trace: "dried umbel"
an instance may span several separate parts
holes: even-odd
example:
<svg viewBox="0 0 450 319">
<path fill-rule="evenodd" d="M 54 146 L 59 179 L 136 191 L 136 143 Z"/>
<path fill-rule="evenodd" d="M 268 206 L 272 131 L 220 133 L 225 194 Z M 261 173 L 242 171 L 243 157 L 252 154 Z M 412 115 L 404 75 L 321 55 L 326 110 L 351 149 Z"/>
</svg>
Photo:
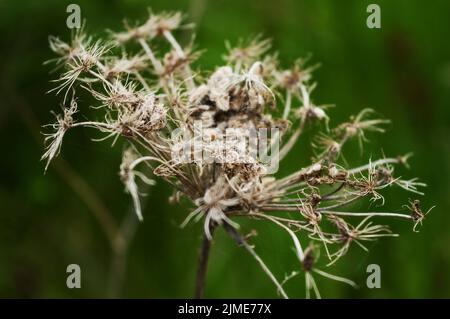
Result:
<svg viewBox="0 0 450 319">
<path fill-rule="evenodd" d="M 55 61 L 64 70 L 54 91 L 64 94 L 64 105 L 72 97 L 55 124 L 50 125 L 55 130 L 46 137 L 47 149 L 42 158 L 49 163 L 59 152 L 64 134 L 73 128 L 82 126 L 97 129 L 105 135 L 101 140 L 124 138 L 127 145 L 120 168 L 120 177 L 132 198 L 138 218 L 142 219 L 139 188 L 144 184 L 154 184 L 155 179 L 163 179 L 175 188 L 172 201 L 177 202 L 183 197 L 191 202 L 192 210 L 185 218 L 182 227 L 193 221 L 203 223 L 206 244 L 211 240 L 215 227 L 223 227 L 237 243 L 247 249 L 273 282 L 282 297 L 288 297 L 282 285 L 297 274 L 304 274 L 308 298 L 311 290 L 320 297 L 313 275 L 323 276 L 355 287 L 352 281 L 328 273 L 316 267 L 319 248 L 324 247 L 329 266 L 333 264 L 355 244 L 365 250 L 364 242 L 395 235 L 386 226 L 375 224 L 379 219 L 398 218 L 411 221 L 415 230 L 425 217 L 418 199 L 412 200 L 405 213 L 376 211 L 353 211 L 347 207 L 366 198 L 382 207 L 384 203 L 383 190 L 396 186 L 418 195 L 423 195 L 417 187 L 426 186 L 415 179 L 404 180 L 394 175 L 394 164 L 406 165 L 409 156 L 382 158 L 354 168 L 347 166 L 341 155 L 346 143 L 356 139 L 362 146 L 368 132 L 384 132 L 383 125 L 388 121 L 374 118 L 374 111 L 365 109 L 345 123 L 329 128 L 330 119 L 327 107 L 314 104 L 310 96 L 313 86 L 311 73 L 315 67 L 307 66 L 306 60 L 298 59 L 290 69 L 281 69 L 275 54 L 269 55 L 270 41 L 258 39 L 232 48 L 229 44 L 224 64 L 211 71 L 197 70 L 194 62 L 200 56 L 191 46 L 182 47 L 172 34 L 183 26 L 180 13 L 165 13 L 158 15 L 151 13 L 144 25 L 133 27 L 127 25 L 125 31 L 112 34 L 110 39 L 95 42 L 81 31 L 75 34 L 70 44 L 52 37 L 50 41 L 51 49 L 60 56 Z M 241 232 L 238 221 L 243 218 L 268 221 L 291 237 L 298 260 L 297 269 L 283 280 L 278 280 L 258 255 L 255 248 Z M 309 165 L 283 177 L 278 176 L 261 153 L 252 151 L 245 132 L 254 132 L 256 141 L 253 146 L 262 144 L 260 137 L 264 136 L 272 152 L 271 157 L 282 162 L 304 131 L 317 126 L 320 132 L 311 141 L 316 154 Z M 78 111 L 76 96 L 78 90 L 87 90 L 97 102 L 95 119 L 87 120 L 85 115 L 76 116 Z M 272 130 L 269 138 L 263 133 Z M 165 53 L 160 49 L 169 47 L 169 51 Z"/>
</svg>

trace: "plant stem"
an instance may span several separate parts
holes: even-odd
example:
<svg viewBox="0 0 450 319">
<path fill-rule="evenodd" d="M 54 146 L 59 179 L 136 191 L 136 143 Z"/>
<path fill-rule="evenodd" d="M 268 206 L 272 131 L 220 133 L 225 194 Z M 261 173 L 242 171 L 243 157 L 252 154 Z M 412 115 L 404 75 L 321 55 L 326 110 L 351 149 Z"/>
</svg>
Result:
<svg viewBox="0 0 450 319">
<path fill-rule="evenodd" d="M 270 270 L 263 261 L 257 254 L 254 250 L 252 246 L 247 243 L 245 239 L 239 233 L 234 227 L 225 222 L 223 224 L 224 229 L 228 232 L 232 239 L 234 239 L 239 246 L 243 246 L 255 259 L 266 274 L 275 285 L 278 291 L 284 299 L 288 299 L 287 295 L 279 281 L 278 281 Z"/>
<path fill-rule="evenodd" d="M 198 262 L 198 268 L 197 273 L 195 293 L 194 298 L 199 299 L 204 298 L 204 292 L 208 262 L 210 251 L 212 239 L 210 241 L 206 235 L 207 234 L 203 234 L 202 242 Z M 211 223 L 209 227 L 210 227 L 210 233 L 212 237 L 216 226 L 216 225 Z"/>
</svg>

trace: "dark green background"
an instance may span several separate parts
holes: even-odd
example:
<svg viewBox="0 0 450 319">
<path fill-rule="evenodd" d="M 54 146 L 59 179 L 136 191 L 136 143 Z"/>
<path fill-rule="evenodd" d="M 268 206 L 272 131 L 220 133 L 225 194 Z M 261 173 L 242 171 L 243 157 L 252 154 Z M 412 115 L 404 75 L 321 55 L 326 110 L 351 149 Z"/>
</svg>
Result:
<svg viewBox="0 0 450 319">
<path fill-rule="evenodd" d="M 225 40 L 235 41 L 261 33 L 272 39 L 285 67 L 297 57 L 313 53 L 312 61 L 323 64 L 314 74 L 319 86 L 314 93 L 316 103 L 333 103 L 337 106 L 329 111 L 332 127 L 364 107 L 371 107 L 393 122 L 384 136 L 369 135 L 371 143 L 365 146 L 363 157 L 353 145 L 346 149 L 346 157 L 350 163 L 359 164 L 383 153 L 394 156 L 414 151 L 410 170 L 399 170 L 406 177 L 418 176 L 429 185 L 423 203 L 425 207 L 437 205 L 419 233 L 413 233 L 411 224 L 395 220 L 390 222 L 394 230 L 402 234 L 399 238 L 382 240 L 370 246 L 370 253 L 366 254 L 356 247 L 329 272 L 352 278 L 362 286 L 358 291 L 334 282 L 318 279 L 319 286 L 324 297 L 405 298 L 416 297 L 450 297 L 450 198 L 449 193 L 450 125 L 450 1 L 375 1 L 381 6 L 382 27 L 379 31 L 366 28 L 366 1 L 287 1 L 197 0 L 191 1 L 131 1 L 78 1 L 89 32 L 104 35 L 103 29 L 120 30 L 122 18 L 144 21 L 149 6 L 156 10 L 183 10 L 198 24 L 197 35 L 198 47 L 207 49 L 197 66 L 209 69 L 221 62 Z M 111 148 L 109 143 L 91 143 L 94 131 L 80 130 L 68 133 L 61 157 L 44 176 L 44 165 L 39 159 L 43 150 L 38 127 L 53 120 L 49 110 L 58 110 L 60 97 L 44 93 L 52 87 L 50 69 L 42 63 L 52 57 L 47 40 L 49 33 L 68 38 L 69 32 L 65 25 L 67 1 L 2 0 L 0 4 L 0 105 L 1 166 L 0 170 L 0 297 L 191 297 L 193 292 L 197 255 L 202 229 L 200 223 L 180 230 L 178 226 L 188 211 L 188 207 L 170 206 L 166 200 L 172 191 L 162 182 L 149 191 L 144 212 L 145 221 L 139 224 L 129 246 L 122 289 L 111 288 L 112 251 L 104 232 L 93 212 L 72 186 L 85 191 L 90 201 L 105 208 L 118 224 L 125 220 L 134 225 L 130 202 L 117 175 L 122 146 Z M 220 231 L 214 242 L 206 290 L 206 297 L 276 297 L 275 289 L 250 256 Z M 257 250 L 278 277 L 298 268 L 288 236 L 271 226 L 257 222 L 242 224 L 245 230 L 258 229 Z M 311 154 L 307 135 L 302 139 L 282 167 L 282 172 L 288 172 L 307 163 Z M 382 289 L 365 289 L 366 266 L 371 263 L 380 264 L 382 272 Z M 82 288 L 71 290 L 66 287 L 66 266 L 72 263 L 80 264 L 82 271 Z M 397 212 L 413 195 L 392 189 L 386 192 L 387 208 Z M 304 298 L 304 281 L 298 277 L 285 287 L 293 297 Z M 367 204 L 354 208 L 367 209 Z"/>
</svg>

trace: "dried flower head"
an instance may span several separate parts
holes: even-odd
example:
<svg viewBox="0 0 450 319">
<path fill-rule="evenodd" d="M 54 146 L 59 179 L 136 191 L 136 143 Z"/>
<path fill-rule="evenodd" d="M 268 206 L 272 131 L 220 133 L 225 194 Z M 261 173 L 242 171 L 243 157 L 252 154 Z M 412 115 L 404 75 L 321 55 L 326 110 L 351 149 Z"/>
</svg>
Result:
<svg viewBox="0 0 450 319">
<path fill-rule="evenodd" d="M 314 66 L 308 66 L 305 59 L 298 59 L 290 69 L 282 70 L 275 54 L 268 54 L 271 42 L 260 38 L 234 47 L 227 43 L 226 63 L 211 71 L 194 69 L 194 62 L 199 56 L 192 48 L 192 43 L 182 47 L 173 34 L 183 26 L 181 13 L 151 14 L 144 24 L 113 34 L 107 41 L 93 41 L 82 32 L 76 33 L 70 44 L 50 37 L 50 46 L 59 56 L 55 63 L 65 69 L 58 79 L 57 92 L 87 90 L 96 102 L 96 119 L 79 121 L 73 118 L 78 109 L 75 97 L 50 126 L 55 131 L 47 135 L 48 146 L 42 158 L 49 163 L 59 153 L 64 135 L 73 127 L 95 128 L 105 135 L 99 140 L 124 138 L 129 147 L 125 150 L 119 175 L 132 199 L 139 220 L 146 214 L 141 210 L 139 187 L 141 183 L 154 184 L 151 174 L 173 186 L 172 203 L 184 198 L 191 203 L 192 211 L 186 215 L 182 227 L 191 221 L 202 222 L 206 241 L 211 241 L 215 227 L 222 227 L 253 256 L 275 285 L 282 297 L 288 297 L 282 285 L 297 274 L 304 273 L 307 297 L 311 289 L 320 297 L 313 274 L 355 286 L 350 280 L 330 274 L 317 268 L 320 245 L 324 247 L 329 266 L 333 264 L 348 252 L 353 243 L 367 250 L 362 242 L 395 235 L 386 226 L 375 223 L 380 218 L 399 218 L 413 221 L 415 230 L 425 217 L 419 201 L 413 201 L 406 208 L 410 213 L 351 210 L 351 204 L 367 199 L 381 206 L 385 203 L 384 190 L 396 186 L 420 195 L 419 187 L 426 186 L 415 179 L 405 180 L 395 175 L 394 165 L 405 165 L 409 156 L 376 159 L 352 168 L 341 156 L 346 144 L 355 139 L 363 146 L 368 132 L 383 133 L 386 120 L 374 118 L 372 110 L 366 109 L 330 130 L 331 114 L 326 105 L 315 105 L 310 97 L 315 86 L 311 83 Z M 256 253 L 255 247 L 247 242 L 249 238 L 241 235 L 238 220 L 244 217 L 254 220 L 264 220 L 286 232 L 292 240 L 299 263 L 290 276 L 280 282 Z M 282 177 L 276 175 L 276 168 L 290 152 L 298 140 L 313 125 L 320 128 L 313 140 L 316 153 L 310 164 Z M 155 52 L 155 46 L 164 41 L 169 47 L 167 52 Z M 299 234 L 314 242 L 304 250 Z"/>
<path fill-rule="evenodd" d="M 45 126 L 49 126 L 53 129 L 53 133 L 46 133 L 45 141 L 47 144 L 46 152 L 42 155 L 41 160 L 47 160 L 45 168 L 46 171 L 51 161 L 59 154 L 64 136 L 66 132 L 70 129 L 74 122 L 73 116 L 77 111 L 77 104 L 74 98 L 72 100 L 69 107 L 63 109 L 63 115 L 55 114 L 56 119 L 56 123 L 50 124 Z"/>
</svg>

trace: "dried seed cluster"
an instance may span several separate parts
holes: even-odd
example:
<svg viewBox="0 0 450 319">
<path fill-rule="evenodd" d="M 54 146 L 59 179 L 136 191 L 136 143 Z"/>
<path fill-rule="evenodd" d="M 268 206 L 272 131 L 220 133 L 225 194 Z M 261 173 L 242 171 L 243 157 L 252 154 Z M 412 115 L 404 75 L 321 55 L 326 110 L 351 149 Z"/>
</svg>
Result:
<svg viewBox="0 0 450 319">
<path fill-rule="evenodd" d="M 327 106 L 315 105 L 309 96 L 314 87 L 311 74 L 316 66 L 308 66 L 306 59 L 298 59 L 288 70 L 281 67 L 275 54 L 269 54 L 270 41 L 258 38 L 232 47 L 229 43 L 224 65 L 210 72 L 195 68 L 195 61 L 200 55 L 190 43 L 185 48 L 177 42 L 173 32 L 190 25 L 182 25 L 183 19 L 180 13 L 151 14 L 144 24 L 133 27 L 127 24 L 124 32 L 112 33 L 109 39 L 96 41 L 79 31 L 68 44 L 55 37 L 50 38 L 51 49 L 59 56 L 54 62 L 63 70 L 54 91 L 64 94 L 64 105 L 68 96 L 72 96 L 69 104 L 50 126 L 54 130 L 46 138 L 47 148 L 42 158 L 49 163 L 59 153 L 63 137 L 70 129 L 83 126 L 97 129 L 105 135 L 103 139 L 125 138 L 127 145 L 120 168 L 120 177 L 132 198 L 138 217 L 142 220 L 139 187 L 142 183 L 155 184 L 149 176 L 155 175 L 172 185 L 174 190 L 171 200 L 177 202 L 183 197 L 188 199 L 195 208 L 186 218 L 183 225 L 192 220 L 203 221 L 205 234 L 211 239 L 210 226 L 225 226 L 233 237 L 238 236 L 238 219 L 244 217 L 271 222 L 289 235 L 292 239 L 299 262 L 298 268 L 305 276 L 307 296 L 313 291 L 320 298 L 312 273 L 354 286 L 353 281 L 326 273 L 316 267 L 318 244 L 324 247 L 330 265 L 346 254 L 353 242 L 365 250 L 364 241 L 371 241 L 381 237 L 395 236 L 387 226 L 373 224 L 376 217 L 409 219 L 417 226 L 425 217 L 418 200 L 411 201 L 408 214 L 384 212 L 355 212 L 346 207 L 365 198 L 384 205 L 383 189 L 396 186 L 422 196 L 417 187 L 426 186 L 415 179 L 404 180 L 394 175 L 394 164 L 406 164 L 408 157 L 382 158 L 354 168 L 347 167 L 341 157 L 346 142 L 357 139 L 362 146 L 368 132 L 384 132 L 383 125 L 388 121 L 374 118 L 372 110 L 366 109 L 330 130 Z M 232 130 L 278 129 L 277 133 L 270 137 L 270 144 L 279 143 L 279 160 L 283 161 L 303 132 L 313 125 L 320 127 L 320 132 L 311 142 L 316 154 L 309 165 L 285 177 L 279 177 L 268 171 L 266 165 L 257 155 L 246 152 L 226 134 Z M 97 102 L 95 120 L 75 120 L 78 109 L 76 92 L 81 89 L 87 90 Z M 282 284 L 301 272 L 295 271 L 280 283 L 258 256 L 243 236 L 238 241 L 248 249 L 272 280 L 283 297 L 287 297 Z M 202 151 L 209 154 L 209 161 L 189 158 L 196 141 L 195 132 L 198 121 L 203 125 Z M 188 139 L 174 138 L 174 131 L 183 129 Z M 189 161 L 176 160 L 173 154 L 187 153 Z M 301 236 L 312 243 L 304 249 L 300 241 Z"/>
</svg>

